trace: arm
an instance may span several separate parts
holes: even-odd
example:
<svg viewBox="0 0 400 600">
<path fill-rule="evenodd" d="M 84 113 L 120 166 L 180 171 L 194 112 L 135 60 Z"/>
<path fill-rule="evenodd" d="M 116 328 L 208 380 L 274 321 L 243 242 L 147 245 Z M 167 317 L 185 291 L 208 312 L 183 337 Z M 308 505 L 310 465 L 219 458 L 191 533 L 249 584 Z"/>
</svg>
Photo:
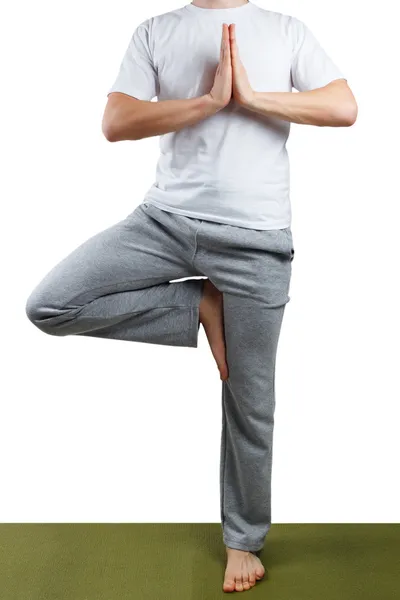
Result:
<svg viewBox="0 0 400 600">
<path fill-rule="evenodd" d="M 323 87 L 313 90 L 295 93 L 289 92 L 254 92 L 244 106 L 250 110 L 266 116 L 272 116 L 295 123 L 322 126 L 344 127 L 353 125 L 357 119 L 358 108 L 354 97 L 345 79 L 338 79 Z"/>
<path fill-rule="evenodd" d="M 293 85 L 299 93 L 287 92 L 257 92 L 252 89 L 244 66 L 240 58 L 235 32 L 235 25 L 230 25 L 230 33 L 233 79 L 233 95 L 238 104 L 249 110 L 267 116 L 271 116 L 295 123 L 322 126 L 350 126 L 356 121 L 358 110 L 356 101 L 344 77 L 322 48 L 308 28 L 298 20 L 293 20 L 293 26 L 298 35 L 298 39 L 292 62 L 291 74 Z"/>
<path fill-rule="evenodd" d="M 137 140 L 149 137 L 156 136 L 175 131 L 194 124 L 203 119 L 216 113 L 220 109 L 209 94 L 189 99 L 177 100 L 170 100 L 154 102 L 139 99 L 117 92 L 112 92 L 109 97 L 105 110 L 102 125 L 102 131 L 107 140 L 111 142 L 126 140 Z"/>
<path fill-rule="evenodd" d="M 222 30 L 220 57 L 211 92 L 198 97 L 187 99 L 165 100 L 151 103 L 151 98 L 155 96 L 158 88 L 158 81 L 156 73 L 149 56 L 149 51 L 145 29 L 142 25 L 136 30 L 123 60 L 118 77 L 110 91 L 102 122 L 102 131 L 108 141 L 136 140 L 159 135 L 182 129 L 218 112 L 230 102 L 232 95 L 232 75 L 228 26 L 224 24 Z"/>
</svg>

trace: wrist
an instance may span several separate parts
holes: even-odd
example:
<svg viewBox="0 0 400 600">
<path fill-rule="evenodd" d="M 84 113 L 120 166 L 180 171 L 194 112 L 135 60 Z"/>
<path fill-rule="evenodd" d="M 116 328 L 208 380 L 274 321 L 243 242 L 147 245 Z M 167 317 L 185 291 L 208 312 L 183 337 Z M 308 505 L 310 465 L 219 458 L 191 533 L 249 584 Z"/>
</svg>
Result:
<svg viewBox="0 0 400 600">
<path fill-rule="evenodd" d="M 252 94 L 244 103 L 244 107 L 248 109 L 249 110 L 255 111 L 258 109 L 259 103 L 259 93 L 255 91 L 254 90 Z"/>
<path fill-rule="evenodd" d="M 223 108 L 212 96 L 210 93 L 208 93 L 201 97 L 203 101 L 203 105 L 206 113 L 208 117 L 216 113 Z"/>
</svg>

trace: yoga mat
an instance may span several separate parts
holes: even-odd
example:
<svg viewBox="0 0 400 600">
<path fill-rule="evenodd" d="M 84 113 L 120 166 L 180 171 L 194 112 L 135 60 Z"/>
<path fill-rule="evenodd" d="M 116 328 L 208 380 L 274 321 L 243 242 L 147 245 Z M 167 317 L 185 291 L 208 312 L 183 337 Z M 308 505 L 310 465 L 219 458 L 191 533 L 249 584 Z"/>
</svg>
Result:
<svg viewBox="0 0 400 600">
<path fill-rule="evenodd" d="M 104 524 L 5 524 L 0 524 L 0 600 L 216 600 L 228 597 L 222 588 L 225 565 L 225 552 L 219 523 L 203 524 L 108 523 Z M 265 578 L 248 591 L 232 593 L 256 599 L 285 600 L 400 600 L 400 524 L 273 524 L 260 557 L 267 571 Z"/>
</svg>

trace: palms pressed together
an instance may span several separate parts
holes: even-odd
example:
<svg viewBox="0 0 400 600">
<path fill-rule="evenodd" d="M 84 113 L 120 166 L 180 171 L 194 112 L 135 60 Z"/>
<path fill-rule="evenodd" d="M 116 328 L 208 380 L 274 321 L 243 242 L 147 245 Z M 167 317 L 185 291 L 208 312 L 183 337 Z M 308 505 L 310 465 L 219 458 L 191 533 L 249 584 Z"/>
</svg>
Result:
<svg viewBox="0 0 400 600">
<path fill-rule="evenodd" d="M 217 104 L 218 108 L 223 108 L 229 103 L 232 97 L 239 105 L 245 107 L 251 105 L 254 96 L 254 92 L 250 84 L 246 70 L 240 58 L 236 35 L 235 24 L 228 25 L 223 23 L 220 59 L 215 78 L 214 85 L 210 93 L 211 98 Z"/>
</svg>

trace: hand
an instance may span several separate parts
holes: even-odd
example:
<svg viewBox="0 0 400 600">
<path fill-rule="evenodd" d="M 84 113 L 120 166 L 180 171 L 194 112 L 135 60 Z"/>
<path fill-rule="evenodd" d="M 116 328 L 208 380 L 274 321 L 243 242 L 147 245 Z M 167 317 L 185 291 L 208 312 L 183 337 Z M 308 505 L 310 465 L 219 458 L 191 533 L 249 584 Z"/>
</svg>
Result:
<svg viewBox="0 0 400 600">
<path fill-rule="evenodd" d="M 250 107 L 254 101 L 255 93 L 251 87 L 246 70 L 240 58 L 236 39 L 235 24 L 231 24 L 229 27 L 230 47 L 232 70 L 232 79 L 233 77 L 232 85 L 233 97 L 238 104 L 244 107 Z"/>
<path fill-rule="evenodd" d="M 232 71 L 230 47 L 229 32 L 229 28 L 227 24 L 223 24 L 220 55 L 220 61 L 216 73 L 213 87 L 209 95 L 217 110 L 224 108 L 230 101 L 232 97 Z"/>
</svg>

